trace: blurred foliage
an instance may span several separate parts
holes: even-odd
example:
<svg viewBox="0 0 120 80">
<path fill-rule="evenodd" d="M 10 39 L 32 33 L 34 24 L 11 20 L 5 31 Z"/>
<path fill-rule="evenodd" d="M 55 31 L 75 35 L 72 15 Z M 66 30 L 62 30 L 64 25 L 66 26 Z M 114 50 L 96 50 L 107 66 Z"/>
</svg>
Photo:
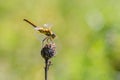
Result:
<svg viewBox="0 0 120 80">
<path fill-rule="evenodd" d="M 44 60 L 41 58 L 40 53 L 41 43 L 35 36 L 33 28 L 22 20 L 25 18 L 37 25 L 41 25 L 45 23 L 49 23 L 53 24 L 52 30 L 56 33 L 57 37 L 55 40 L 57 47 L 57 53 L 56 57 L 51 60 L 53 64 L 50 68 L 49 73 L 49 80 L 106 80 L 120 80 L 120 52 L 119 48 L 120 48 L 120 10 L 120 0 L 0 0 L 0 80 L 44 80 Z"/>
</svg>

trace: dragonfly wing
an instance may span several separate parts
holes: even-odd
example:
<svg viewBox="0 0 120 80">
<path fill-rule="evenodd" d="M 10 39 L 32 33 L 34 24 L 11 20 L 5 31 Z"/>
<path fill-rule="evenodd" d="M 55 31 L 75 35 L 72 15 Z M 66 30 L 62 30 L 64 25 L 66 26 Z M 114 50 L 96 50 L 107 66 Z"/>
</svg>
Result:
<svg viewBox="0 0 120 80">
<path fill-rule="evenodd" d="M 52 29 L 50 28 L 54 25 L 50 24 L 46 23 L 48 24 L 44 24 L 43 27 L 44 28 Z"/>
<path fill-rule="evenodd" d="M 41 29 L 39 27 L 35 27 L 37 28 L 33 28 L 38 31 L 39 30 Z"/>
<path fill-rule="evenodd" d="M 34 33 L 34 34 L 37 39 L 37 40 L 42 41 L 46 36 L 43 34 L 42 34 L 39 32 L 35 30 Z"/>
<path fill-rule="evenodd" d="M 33 28 L 38 31 L 39 30 L 44 29 L 41 27 L 35 27 L 37 28 Z"/>
</svg>

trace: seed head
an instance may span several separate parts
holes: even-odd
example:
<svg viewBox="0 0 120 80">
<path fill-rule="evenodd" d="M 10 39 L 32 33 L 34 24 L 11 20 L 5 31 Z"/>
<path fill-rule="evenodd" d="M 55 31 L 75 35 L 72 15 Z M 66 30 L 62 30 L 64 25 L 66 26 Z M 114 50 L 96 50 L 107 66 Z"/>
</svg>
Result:
<svg viewBox="0 0 120 80">
<path fill-rule="evenodd" d="M 56 51 L 56 47 L 55 43 L 47 43 L 41 50 L 41 55 L 45 60 L 48 59 L 53 58 L 51 57 L 55 56 Z"/>
</svg>

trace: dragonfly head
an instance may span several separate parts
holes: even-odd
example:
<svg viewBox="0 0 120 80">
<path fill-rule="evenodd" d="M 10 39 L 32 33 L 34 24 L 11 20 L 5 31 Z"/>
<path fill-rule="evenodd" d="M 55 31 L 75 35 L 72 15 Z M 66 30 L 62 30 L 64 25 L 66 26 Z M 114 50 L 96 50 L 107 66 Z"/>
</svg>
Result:
<svg viewBox="0 0 120 80">
<path fill-rule="evenodd" d="M 53 33 L 51 36 L 53 39 L 57 36 Z"/>
</svg>

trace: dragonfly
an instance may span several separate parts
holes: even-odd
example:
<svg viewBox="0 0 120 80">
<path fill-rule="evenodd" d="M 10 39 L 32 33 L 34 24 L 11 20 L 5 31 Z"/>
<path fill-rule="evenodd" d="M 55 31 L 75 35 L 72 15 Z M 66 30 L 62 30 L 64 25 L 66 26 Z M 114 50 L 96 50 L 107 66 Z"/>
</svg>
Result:
<svg viewBox="0 0 120 80">
<path fill-rule="evenodd" d="M 43 27 L 39 27 L 34 24 L 28 20 L 26 19 L 22 19 L 34 27 L 34 29 L 47 36 L 42 40 L 42 45 L 44 45 L 45 40 L 46 42 L 47 40 L 48 44 L 50 39 L 51 43 L 56 36 L 56 34 L 52 32 L 51 27 L 52 26 L 48 24 L 44 24 Z"/>
</svg>

